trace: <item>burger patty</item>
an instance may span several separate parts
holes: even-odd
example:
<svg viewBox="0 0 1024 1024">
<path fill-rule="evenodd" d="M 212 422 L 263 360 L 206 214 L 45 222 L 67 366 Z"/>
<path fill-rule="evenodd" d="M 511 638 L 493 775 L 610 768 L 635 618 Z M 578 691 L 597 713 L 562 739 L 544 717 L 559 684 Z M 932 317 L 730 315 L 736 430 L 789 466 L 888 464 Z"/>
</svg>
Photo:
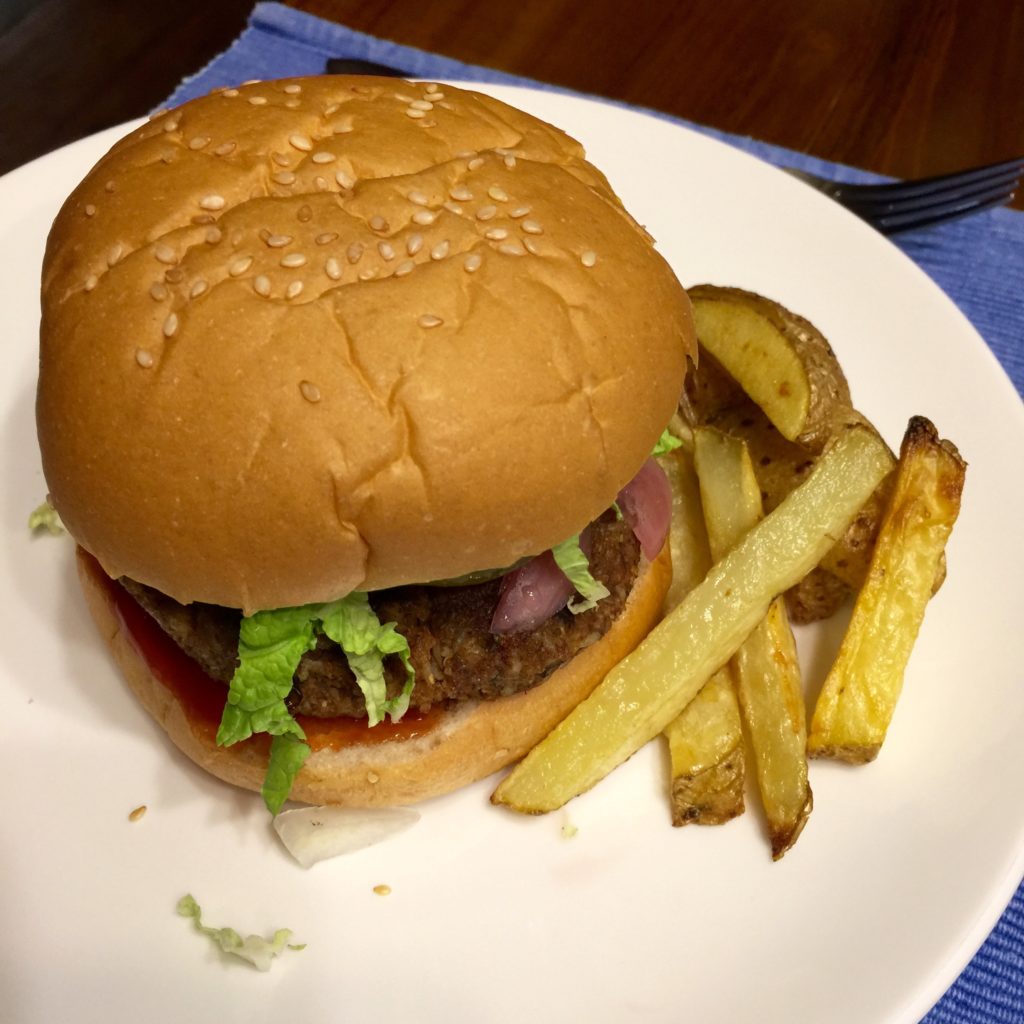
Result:
<svg viewBox="0 0 1024 1024">
<path fill-rule="evenodd" d="M 493 699 L 531 689 L 590 644 L 601 638 L 620 614 L 637 575 L 640 555 L 639 546 L 630 528 L 609 512 L 593 525 L 590 570 L 611 592 L 592 609 L 575 616 L 565 608 L 530 632 L 494 635 L 488 628 L 499 597 L 501 578 L 469 586 L 408 586 L 370 593 L 370 602 L 382 622 L 394 621 L 408 642 L 416 677 L 410 705 L 420 711 L 468 699 Z M 201 603 L 183 606 L 158 591 L 123 577 L 120 582 L 171 638 L 213 678 L 227 684 L 236 668 L 240 611 Z M 287 702 L 292 713 L 317 717 L 366 717 L 365 703 L 341 648 L 321 634 L 315 647 L 301 658 Z M 406 677 L 399 658 L 390 656 L 384 663 L 389 697 L 399 693 Z"/>
</svg>

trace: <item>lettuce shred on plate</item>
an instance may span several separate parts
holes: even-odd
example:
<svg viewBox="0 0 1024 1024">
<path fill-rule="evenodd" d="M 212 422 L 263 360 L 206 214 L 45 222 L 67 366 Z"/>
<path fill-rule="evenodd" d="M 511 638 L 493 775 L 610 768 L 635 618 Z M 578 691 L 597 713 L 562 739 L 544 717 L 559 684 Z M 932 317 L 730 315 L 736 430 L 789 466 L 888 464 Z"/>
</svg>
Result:
<svg viewBox="0 0 1024 1024">
<path fill-rule="evenodd" d="M 43 532 L 56 536 L 65 533 L 65 528 L 58 514 L 48 499 L 34 509 L 30 514 L 28 521 L 29 530 L 34 533 Z"/>
</svg>

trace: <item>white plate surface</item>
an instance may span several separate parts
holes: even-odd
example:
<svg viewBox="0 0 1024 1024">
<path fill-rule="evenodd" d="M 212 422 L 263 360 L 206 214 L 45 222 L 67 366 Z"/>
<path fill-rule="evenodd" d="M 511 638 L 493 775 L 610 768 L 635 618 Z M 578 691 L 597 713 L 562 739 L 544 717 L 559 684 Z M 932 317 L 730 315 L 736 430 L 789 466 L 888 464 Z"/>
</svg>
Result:
<svg viewBox="0 0 1024 1024">
<path fill-rule="evenodd" d="M 0 864 L 4 887 L 0 972 L 4 1020 L 23 1022 L 336 1020 L 805 1022 L 912 1024 L 939 998 L 996 921 L 1024 868 L 1024 628 L 1024 548 L 1021 544 L 1023 406 L 982 341 L 945 296 L 895 248 L 840 209 L 785 175 L 718 142 L 634 112 L 555 94 L 493 88 L 493 92 L 562 126 L 581 139 L 686 284 L 707 281 L 744 286 L 774 297 L 813 320 L 835 345 L 857 403 L 895 445 L 910 413 L 927 413 L 970 461 L 964 509 L 949 549 L 949 579 L 929 610 L 890 737 L 878 762 L 860 769 L 813 763 L 815 810 L 799 843 L 780 864 L 771 864 L 757 810 L 721 829 L 669 828 L 661 778 L 663 754 L 649 747 L 565 812 L 526 820 L 488 806 L 488 782 L 424 805 L 420 824 L 386 844 L 303 872 L 277 846 L 259 798 L 218 784 L 179 756 L 121 684 L 82 607 L 67 540 L 29 539 L 25 517 L 45 493 L 34 437 L 38 273 L 46 232 L 62 198 L 121 132 L 107 131 L 39 160 L 0 181 L 0 307 L 5 311 L 5 368 L 0 380 L 2 497 L 0 698 L 5 797 Z M 184 892 L 194 893 L 212 922 L 265 933 L 286 924 L 306 946 L 263 975 L 219 957 L 173 910 Z M 825 631 L 805 631 L 811 690 L 820 683 Z M 150 810 L 134 825 L 126 816 L 139 803 Z M 560 835 L 565 820 L 579 828 L 572 840 Z"/>
</svg>

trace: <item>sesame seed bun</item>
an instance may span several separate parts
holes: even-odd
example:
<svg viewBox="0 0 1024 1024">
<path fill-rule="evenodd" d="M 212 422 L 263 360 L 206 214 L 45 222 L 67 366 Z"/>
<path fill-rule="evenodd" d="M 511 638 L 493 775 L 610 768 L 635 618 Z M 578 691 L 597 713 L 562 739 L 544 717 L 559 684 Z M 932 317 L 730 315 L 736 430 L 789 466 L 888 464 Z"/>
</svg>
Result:
<svg viewBox="0 0 1024 1024">
<path fill-rule="evenodd" d="M 574 140 L 543 122 L 480 94 L 381 79 L 325 77 L 252 84 L 215 93 L 155 118 L 114 146 L 65 202 L 49 237 L 43 277 L 38 426 L 45 473 L 53 502 L 72 535 L 114 577 L 126 575 L 185 603 L 199 600 L 254 612 L 511 564 L 567 538 L 604 510 L 639 468 L 675 408 L 694 339 L 688 301 L 670 269 Z"/>
<path fill-rule="evenodd" d="M 291 799 L 314 804 L 341 804 L 360 807 L 408 804 L 447 793 L 487 776 L 521 758 L 594 689 L 608 671 L 640 642 L 657 620 L 672 575 L 668 543 L 653 563 L 644 560 L 621 615 L 602 638 L 583 650 L 541 684 L 521 694 L 490 701 L 467 701 L 444 713 L 426 735 L 380 743 L 348 742 L 343 749 L 320 748 L 311 754 L 292 786 Z M 78 572 L 94 621 L 136 697 L 186 756 L 216 777 L 243 788 L 260 791 L 267 766 L 267 747 L 253 740 L 218 748 L 208 724 L 156 676 L 116 610 L 109 583 L 101 578 L 96 563 L 79 549 Z"/>
</svg>

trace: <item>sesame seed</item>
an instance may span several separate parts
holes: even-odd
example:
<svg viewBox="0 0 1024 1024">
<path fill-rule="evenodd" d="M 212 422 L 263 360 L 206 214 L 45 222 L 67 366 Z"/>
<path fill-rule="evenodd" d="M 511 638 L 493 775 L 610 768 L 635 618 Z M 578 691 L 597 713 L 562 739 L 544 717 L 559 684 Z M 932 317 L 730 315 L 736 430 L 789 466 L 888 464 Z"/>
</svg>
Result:
<svg viewBox="0 0 1024 1024">
<path fill-rule="evenodd" d="M 539 248 L 534 239 L 530 237 L 522 238 L 522 244 L 528 252 L 534 255 L 539 255 Z"/>
<path fill-rule="evenodd" d="M 213 153 L 218 156 L 224 156 L 232 153 L 238 144 L 232 140 L 221 144 L 214 148 Z"/>
<path fill-rule="evenodd" d="M 179 126 L 179 121 L 176 119 L 169 119 L 163 123 L 163 131 L 168 133 L 176 131 Z"/>
<path fill-rule="evenodd" d="M 488 188 L 488 196 L 498 202 L 504 202 L 508 201 L 509 197 L 505 190 L 498 186 L 492 186 Z"/>
<path fill-rule="evenodd" d="M 320 164 L 329 163 L 337 159 L 336 154 L 326 151 L 321 150 L 314 153 L 311 159 L 315 163 Z"/>
<path fill-rule="evenodd" d="M 377 268 L 369 268 L 361 271 L 358 276 L 360 281 L 367 281 L 376 277 L 378 272 Z"/>
<path fill-rule="evenodd" d="M 327 276 L 333 280 L 340 280 L 342 276 L 342 269 L 338 260 L 334 257 L 329 257 L 325 262 L 324 268 Z"/>
<path fill-rule="evenodd" d="M 298 279 L 289 283 L 285 293 L 287 299 L 292 299 L 298 296 L 303 291 L 304 283 Z"/>
<path fill-rule="evenodd" d="M 522 222 L 521 227 L 522 231 L 529 234 L 543 234 L 543 228 L 536 220 L 528 219 Z"/>
<path fill-rule="evenodd" d="M 532 207 L 528 205 L 522 205 L 510 211 L 509 216 L 516 219 L 526 216 L 532 211 Z"/>
<path fill-rule="evenodd" d="M 190 298 L 197 298 L 207 291 L 208 285 L 206 281 L 202 279 L 197 279 L 193 284 L 189 292 Z"/>
<path fill-rule="evenodd" d="M 299 99 L 295 98 L 288 98 L 284 103 L 284 107 L 291 109 L 297 109 L 301 105 Z"/>
<path fill-rule="evenodd" d="M 268 297 L 271 292 L 271 283 L 269 279 L 266 275 L 257 275 L 253 281 L 253 288 L 256 293 L 264 297 Z"/>
<path fill-rule="evenodd" d="M 440 95 L 432 97 L 432 98 L 438 101 L 436 105 L 441 108 L 448 110 L 453 110 L 454 108 L 452 104 L 448 102 L 443 101 L 441 97 L 444 94 L 438 94 Z"/>
<path fill-rule="evenodd" d="M 299 94 L 302 90 L 302 86 L 297 83 L 290 83 L 284 87 L 284 92 L 290 94 Z"/>
<path fill-rule="evenodd" d="M 443 203 L 443 208 L 456 215 L 461 216 L 463 211 L 461 206 L 451 201 L 447 201 Z"/>
<path fill-rule="evenodd" d="M 497 212 L 497 207 L 493 205 L 486 205 L 479 208 L 476 213 L 477 219 L 484 221 L 493 218 Z"/>
<path fill-rule="evenodd" d="M 467 166 L 469 170 L 475 170 L 480 168 L 485 162 L 482 157 L 477 156 L 469 160 Z"/>
<path fill-rule="evenodd" d="M 308 136 L 300 133 L 294 133 L 289 136 L 288 141 L 292 147 L 298 150 L 307 152 L 312 150 L 313 143 Z"/>
<path fill-rule="evenodd" d="M 329 187 L 327 180 L 321 176 L 315 176 L 314 183 L 315 187 L 320 191 L 327 191 Z"/>
<path fill-rule="evenodd" d="M 124 253 L 124 246 L 120 243 L 116 243 L 108 250 L 107 259 L 108 266 L 113 267 L 122 257 Z"/>
<path fill-rule="evenodd" d="M 405 110 L 405 112 L 408 117 L 415 119 L 420 119 L 426 116 L 424 111 L 410 107 Z"/>
<path fill-rule="evenodd" d="M 232 262 L 228 267 L 230 276 L 235 277 L 245 273 L 251 266 L 254 259 L 250 256 L 244 256 Z"/>
<path fill-rule="evenodd" d="M 278 248 L 285 247 L 293 241 L 293 236 L 280 234 L 270 234 L 264 239 L 266 244 L 272 248 Z"/>
<path fill-rule="evenodd" d="M 510 154 L 504 155 L 503 161 L 506 168 L 510 169 L 514 169 L 516 166 L 516 157 Z"/>
<path fill-rule="evenodd" d="M 381 256 L 384 260 L 389 261 L 393 259 L 395 254 L 393 246 L 388 241 L 380 241 L 378 244 L 378 250 Z"/>
<path fill-rule="evenodd" d="M 161 155 L 161 162 L 165 164 L 169 164 L 173 162 L 175 155 L 173 151 L 164 151 Z"/>
<path fill-rule="evenodd" d="M 369 223 L 370 228 L 375 231 L 383 232 L 387 231 L 389 226 L 385 218 L 379 215 L 375 215 L 370 218 Z"/>
<path fill-rule="evenodd" d="M 423 83 L 423 89 L 428 93 L 432 92 L 436 92 L 440 90 L 440 84 L 433 82 Z"/>
<path fill-rule="evenodd" d="M 456 158 L 463 159 L 470 159 L 478 155 L 478 151 L 470 150 L 463 150 L 465 151 L 460 151 L 455 154 Z"/>
<path fill-rule="evenodd" d="M 348 260 L 350 264 L 355 264 L 362 258 L 364 247 L 361 243 L 355 242 L 348 246 L 346 254 Z"/>
<path fill-rule="evenodd" d="M 436 214 L 429 210 L 418 210 L 413 214 L 412 219 L 417 225 L 428 226 L 433 224 L 436 218 Z"/>
<path fill-rule="evenodd" d="M 179 267 L 172 267 L 165 271 L 164 278 L 168 283 L 179 284 L 184 278 L 184 271 Z"/>
<path fill-rule="evenodd" d="M 201 136 L 197 136 L 190 140 L 189 147 L 192 150 L 199 150 L 205 148 L 209 143 L 211 141 L 209 137 Z"/>
<path fill-rule="evenodd" d="M 512 152 L 509 149 L 501 147 L 493 147 L 493 152 L 499 155 L 508 155 Z"/>
<path fill-rule="evenodd" d="M 311 382 L 304 380 L 298 386 L 303 397 L 308 401 L 312 403 L 318 403 L 321 399 L 321 393 L 318 387 Z"/>
<path fill-rule="evenodd" d="M 137 364 L 143 368 L 151 368 L 154 364 L 154 357 L 148 350 L 140 348 L 136 350 L 135 357 Z"/>
<path fill-rule="evenodd" d="M 335 172 L 335 179 L 338 185 L 344 189 L 351 189 L 355 183 L 354 177 L 342 169 Z"/>
<path fill-rule="evenodd" d="M 416 190 L 412 190 L 407 193 L 407 199 L 412 203 L 419 206 L 425 206 L 429 205 L 429 198 L 422 191 Z"/>
<path fill-rule="evenodd" d="M 93 274 L 86 277 L 83 285 L 84 291 L 89 292 L 93 290 L 98 283 L 98 279 L 97 275 Z"/>
<path fill-rule="evenodd" d="M 432 102 L 425 100 L 413 100 L 409 105 L 412 110 L 427 111 L 432 110 L 434 106 Z"/>
<path fill-rule="evenodd" d="M 235 97 L 239 95 L 239 90 L 234 88 L 230 88 L 224 90 L 221 95 L 228 97 Z"/>
<path fill-rule="evenodd" d="M 222 238 L 222 231 L 216 227 L 212 227 L 207 230 L 205 237 L 205 241 L 209 244 L 217 244 Z"/>
<path fill-rule="evenodd" d="M 316 236 L 315 241 L 316 245 L 326 245 L 338 238 L 338 232 L 324 232 Z"/>
<path fill-rule="evenodd" d="M 192 223 L 198 225 L 206 225 L 215 223 L 215 218 L 210 214 L 200 214 L 192 216 L 191 220 Z"/>
<path fill-rule="evenodd" d="M 214 211 L 220 210 L 224 208 L 226 204 L 225 198 L 217 194 L 209 194 L 200 199 L 199 205 L 202 209 Z"/>
<path fill-rule="evenodd" d="M 414 233 L 407 239 L 406 247 L 408 255 L 413 256 L 420 251 L 423 245 L 423 236 L 418 233 Z"/>
<path fill-rule="evenodd" d="M 304 204 L 297 210 L 297 219 L 302 223 L 307 223 L 312 219 L 313 213 L 312 209 L 308 204 Z"/>
<path fill-rule="evenodd" d="M 287 268 L 297 268 L 307 264 L 307 257 L 301 253 L 289 253 L 282 258 L 280 262 L 281 266 Z"/>
<path fill-rule="evenodd" d="M 425 128 L 423 129 L 429 128 L 436 127 L 437 122 L 433 120 L 422 120 L 417 122 L 419 128 Z"/>
<path fill-rule="evenodd" d="M 485 237 L 491 240 L 502 241 L 508 237 L 508 231 L 503 228 L 492 228 L 485 233 Z"/>
<path fill-rule="evenodd" d="M 282 171 L 274 174 L 272 179 L 276 182 L 283 185 L 289 185 L 294 184 L 296 177 L 294 173 L 290 171 Z"/>
<path fill-rule="evenodd" d="M 587 250 L 581 254 L 580 259 L 582 265 L 589 268 L 594 266 L 597 261 L 597 254 L 591 250 Z"/>
<path fill-rule="evenodd" d="M 177 259 L 175 251 L 169 246 L 165 244 L 158 244 L 153 251 L 155 258 L 160 262 L 166 264 L 174 264 Z"/>
<path fill-rule="evenodd" d="M 476 271 L 481 266 L 482 258 L 479 253 L 469 253 L 466 257 L 463 264 L 465 270 L 471 273 Z"/>
<path fill-rule="evenodd" d="M 179 325 L 179 320 L 177 314 L 172 312 L 164 321 L 162 329 L 164 336 L 170 338 L 176 333 Z"/>
<path fill-rule="evenodd" d="M 158 281 L 153 283 L 149 289 L 149 293 L 152 298 L 157 301 L 165 301 L 169 296 L 169 292 L 163 283 Z"/>
<path fill-rule="evenodd" d="M 473 193 L 467 188 L 461 185 L 451 188 L 449 194 L 452 199 L 459 201 L 471 201 L 474 197 Z"/>
<path fill-rule="evenodd" d="M 334 103 L 325 108 L 323 113 L 325 117 L 332 116 L 340 107 L 340 103 Z"/>
<path fill-rule="evenodd" d="M 271 153 L 271 158 L 278 166 L 287 167 L 290 165 L 291 159 L 289 156 L 280 152 L 275 151 Z"/>
<path fill-rule="evenodd" d="M 508 255 L 520 256 L 525 254 L 525 250 L 518 241 L 502 243 L 499 247 L 499 252 Z"/>
<path fill-rule="evenodd" d="M 432 314 L 424 314 L 419 317 L 417 323 L 424 328 L 432 328 L 443 324 L 442 318 Z"/>
<path fill-rule="evenodd" d="M 242 85 L 245 86 L 257 84 L 261 84 L 263 80 L 257 79 L 251 79 L 243 81 Z"/>
<path fill-rule="evenodd" d="M 397 265 L 394 272 L 394 276 L 398 277 L 406 275 L 414 269 L 416 265 L 414 260 L 409 259 L 403 261 Z"/>
<path fill-rule="evenodd" d="M 430 255 L 432 260 L 440 260 L 444 258 L 448 255 L 450 248 L 450 241 L 446 239 L 436 244 L 431 250 Z"/>
<path fill-rule="evenodd" d="M 94 216 L 96 212 L 96 207 L 92 204 L 86 204 L 84 210 L 85 216 L 90 217 Z"/>
<path fill-rule="evenodd" d="M 395 93 L 394 98 L 400 101 L 405 103 L 409 103 L 414 102 L 414 97 L 412 97 L 402 93 Z"/>
<path fill-rule="evenodd" d="M 248 97 L 248 102 L 253 105 L 264 105 L 268 102 L 266 97 L 258 95 L 254 96 Z"/>
<path fill-rule="evenodd" d="M 352 120 L 350 116 L 346 116 L 333 127 L 333 134 L 346 134 L 352 132 L 353 128 Z"/>
</svg>

